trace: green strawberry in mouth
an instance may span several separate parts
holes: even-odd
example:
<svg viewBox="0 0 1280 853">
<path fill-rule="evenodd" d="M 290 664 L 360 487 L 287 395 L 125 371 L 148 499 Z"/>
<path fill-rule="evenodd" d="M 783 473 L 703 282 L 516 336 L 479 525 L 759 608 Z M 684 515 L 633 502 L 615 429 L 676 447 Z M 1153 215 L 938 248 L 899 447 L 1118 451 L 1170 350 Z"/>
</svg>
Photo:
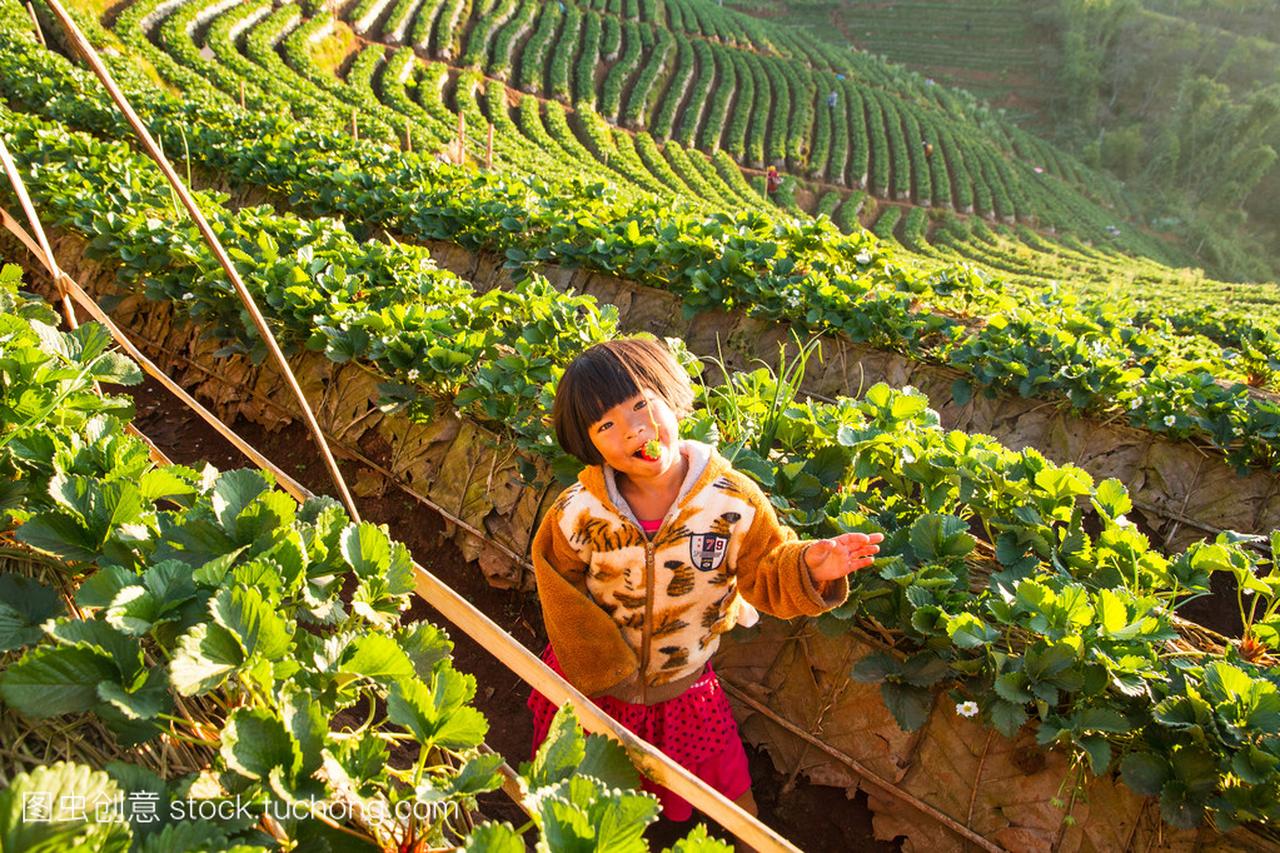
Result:
<svg viewBox="0 0 1280 853">
<path fill-rule="evenodd" d="M 650 461 L 656 460 L 660 456 L 662 448 L 661 442 L 657 439 L 652 439 L 645 444 L 642 450 L 642 454 L 644 458 Z"/>
</svg>

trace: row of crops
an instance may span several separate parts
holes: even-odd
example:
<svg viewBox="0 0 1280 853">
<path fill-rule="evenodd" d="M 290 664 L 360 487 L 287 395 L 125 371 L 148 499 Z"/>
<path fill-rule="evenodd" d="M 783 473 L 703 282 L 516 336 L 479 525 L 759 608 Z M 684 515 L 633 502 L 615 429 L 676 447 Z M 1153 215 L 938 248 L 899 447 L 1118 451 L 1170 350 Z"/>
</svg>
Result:
<svg viewBox="0 0 1280 853">
<path fill-rule="evenodd" d="M 894 240 L 928 265 L 932 262 L 943 264 L 973 263 L 1003 283 L 1036 292 L 1047 289 L 1068 290 L 1089 301 L 1118 301 L 1130 306 L 1136 315 L 1166 319 L 1172 331 L 1199 334 L 1225 347 L 1224 357 L 1235 365 L 1247 386 L 1272 387 L 1279 364 L 1275 361 L 1270 341 L 1275 340 L 1278 299 L 1267 287 L 1212 281 L 1196 270 L 1174 270 L 1146 259 L 1109 253 L 1065 235 L 1053 241 L 1024 226 L 1005 226 L 914 207 L 903 208 L 879 206 L 865 220 L 879 238 Z"/>
<path fill-rule="evenodd" d="M 1124 519 L 1129 499 L 1116 481 L 1097 483 L 1077 467 L 1052 465 L 1033 451 L 1013 452 L 986 438 L 939 430 L 921 395 L 872 387 L 861 401 L 790 403 L 787 418 L 742 420 L 741 412 L 769 412 L 776 380 L 762 370 L 707 391 L 686 429 L 704 439 L 733 434 L 720 445 L 773 492 L 789 522 L 814 535 L 854 528 L 886 532 L 885 560 L 877 574 L 860 577 L 854 597 L 830 619 L 833 628 L 870 617 L 899 634 L 909 658 L 879 657 L 859 667 L 857 677 L 882 682 L 882 695 L 905 729 L 919 726 L 937 688 L 977 701 L 990 724 L 1011 733 L 1034 717 L 1042 742 L 1072 748 L 1095 774 L 1117 765 L 1128 783 L 1143 793 L 1161 793 L 1167 821 L 1183 827 L 1200 821 L 1207 807 L 1221 825 L 1273 815 L 1279 782 L 1271 761 L 1280 694 L 1257 663 L 1277 641 L 1271 614 L 1280 580 L 1237 542 L 1201 544 L 1179 555 L 1162 555 Z M 617 334 L 610 312 L 584 296 L 569 301 L 535 278 L 512 290 L 477 295 L 458 277 L 435 270 L 421 248 L 355 240 L 337 220 L 277 214 L 264 207 L 234 211 L 205 194 L 204 206 L 287 343 L 322 351 L 332 359 L 366 361 L 396 381 L 410 399 L 445 399 L 465 414 L 512 428 L 512 439 L 528 450 L 555 453 L 541 417 L 557 368 L 588 342 Z M 222 339 L 251 351 L 257 346 L 217 267 L 188 226 L 179 223 L 153 169 L 124 144 L 97 139 L 48 119 L 5 112 L 4 129 L 41 208 L 55 221 L 86 236 L 90 252 L 117 267 L 119 282 L 165 300 Z M 1228 574 L 1265 604 L 1248 628 L 1256 646 L 1165 654 L 1178 640 L 1172 610 L 1185 596 L 1206 590 L 1213 571 Z M 260 134 L 255 159 L 280 144 L 296 159 L 310 137 L 353 166 L 371 147 L 271 119 L 222 118 L 273 124 L 276 132 Z M 83 120 L 107 130 L 107 113 L 80 93 L 88 89 L 79 75 L 61 66 L 64 86 L 43 91 L 51 112 L 83 111 Z M 498 183 L 429 163 L 418 181 L 389 184 L 412 189 L 428 219 L 443 207 L 425 197 L 431 183 L 455 197 L 469 184 Z M 192 122 L 184 129 L 195 153 L 213 144 L 217 131 Z M 1215 719 L 1202 742 L 1183 737 L 1185 715 Z M 232 566 L 218 569 L 234 593 L 247 579 Z M 5 53 L 7 79 L 23 79 L 12 48 Z M 1094 509 L 1096 525 L 1087 529 L 1077 501 Z M 346 187 L 363 175 L 382 181 L 381 174 L 349 171 Z M 36 54 L 30 39 L 14 40 Z"/>
<path fill-rule="evenodd" d="M 809 59 L 784 58 L 711 40 L 674 38 L 669 31 L 626 20 L 612 38 L 614 18 L 552 7 L 541 8 L 518 75 L 512 71 L 508 40 L 484 73 L 519 84 L 523 89 L 596 106 L 607 119 L 713 153 L 722 148 L 738 162 L 758 168 L 769 162 L 786 163 L 799 174 L 835 184 L 869 186 L 875 194 L 1009 220 L 1016 218 L 1114 243 L 1115 215 L 1078 195 L 1099 192 L 1096 200 L 1128 217 L 1136 214 L 1125 195 L 1069 157 L 1014 127 L 957 104 L 936 86 L 872 86 L 868 77 L 821 69 Z M 1177 260 L 1159 244 L 1127 230 L 1117 242 L 1167 261 Z M 575 67 L 573 92 L 549 84 L 543 54 L 557 58 L 549 73 L 565 81 L 570 63 Z M 592 34 L 599 49 L 579 44 L 570 24 Z M 518 37 L 533 21 L 515 15 L 507 23 Z M 608 69 L 601 75 L 598 99 L 589 72 L 603 61 Z M 472 26 L 470 40 L 480 31 L 504 32 L 485 19 Z M 832 91 L 837 95 L 835 107 L 827 106 Z M 483 51 L 472 50 L 478 68 Z"/>
</svg>

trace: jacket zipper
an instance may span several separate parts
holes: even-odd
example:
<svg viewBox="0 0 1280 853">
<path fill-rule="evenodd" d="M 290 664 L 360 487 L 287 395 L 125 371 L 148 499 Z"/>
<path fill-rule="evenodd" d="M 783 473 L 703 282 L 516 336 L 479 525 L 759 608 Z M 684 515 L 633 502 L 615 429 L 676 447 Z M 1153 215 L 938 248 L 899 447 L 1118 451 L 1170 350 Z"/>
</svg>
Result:
<svg viewBox="0 0 1280 853">
<path fill-rule="evenodd" d="M 647 694 L 648 690 L 647 675 L 650 653 L 654 598 L 654 586 L 656 582 L 656 552 L 654 542 L 662 533 L 671 514 L 670 508 L 658 530 L 651 535 L 630 520 L 624 517 L 624 521 L 633 525 L 645 538 L 645 559 L 644 576 L 645 598 L 645 616 L 642 628 L 642 637 L 639 674 L 640 704 L 647 704 Z M 673 503 L 672 510 L 677 507 Z"/>
<path fill-rule="evenodd" d="M 655 581 L 655 549 L 654 542 L 665 529 L 668 520 L 681 501 L 677 500 L 667 511 L 658 530 L 651 535 L 645 532 L 639 525 L 620 511 L 616 514 L 626 523 L 630 524 L 645 537 L 645 566 L 644 573 L 645 595 L 645 618 L 642 627 L 642 638 L 639 676 L 640 704 L 647 704 L 647 695 L 648 689 L 647 674 L 650 651 L 653 610 L 653 589 Z"/>
<path fill-rule="evenodd" d="M 653 586 L 655 578 L 654 561 L 654 549 L 653 540 L 646 536 L 645 581 L 645 618 L 642 629 L 642 643 L 640 667 L 640 694 L 641 704 L 647 705 L 647 675 L 650 650 L 653 607 Z"/>
</svg>

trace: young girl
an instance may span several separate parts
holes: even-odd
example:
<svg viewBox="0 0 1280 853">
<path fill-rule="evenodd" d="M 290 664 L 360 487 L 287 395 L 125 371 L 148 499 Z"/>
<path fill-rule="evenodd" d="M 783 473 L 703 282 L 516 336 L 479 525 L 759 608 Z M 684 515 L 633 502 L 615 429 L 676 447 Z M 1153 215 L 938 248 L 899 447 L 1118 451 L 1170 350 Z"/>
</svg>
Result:
<svg viewBox="0 0 1280 853">
<path fill-rule="evenodd" d="M 846 575 L 871 564 L 882 536 L 854 533 L 815 542 L 799 541 L 791 529 L 781 526 L 769 501 L 752 480 L 737 471 L 708 444 L 678 438 L 678 418 L 690 413 L 693 395 L 687 375 L 661 343 L 635 337 L 595 345 L 571 362 L 559 384 L 552 413 L 559 445 L 586 464 L 577 482 L 559 496 L 539 527 L 532 547 L 538 590 L 550 643 L 542 658 L 616 720 L 754 814 L 746 756 L 727 698 L 709 664 L 721 636 L 745 616 L 755 621 L 751 605 L 781 618 L 819 614 L 842 603 L 849 593 Z M 534 717 L 534 751 L 544 740 L 557 707 L 536 691 L 528 702 Z M 645 785 L 658 795 L 667 818 L 686 821 L 692 813 L 689 803 L 663 788 Z"/>
</svg>

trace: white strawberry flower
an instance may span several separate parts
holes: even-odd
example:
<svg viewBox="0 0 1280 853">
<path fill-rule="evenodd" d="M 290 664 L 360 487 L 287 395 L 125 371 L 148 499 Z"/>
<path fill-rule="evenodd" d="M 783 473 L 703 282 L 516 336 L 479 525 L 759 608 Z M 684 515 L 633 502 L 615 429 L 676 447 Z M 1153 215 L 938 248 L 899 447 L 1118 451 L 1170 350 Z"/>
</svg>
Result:
<svg viewBox="0 0 1280 853">
<path fill-rule="evenodd" d="M 1176 417 L 1173 415 L 1166 415 L 1163 420 L 1164 425 L 1167 427 L 1171 427 L 1175 425 L 1176 421 Z"/>
<path fill-rule="evenodd" d="M 978 714 L 980 709 L 976 701 L 968 700 L 956 704 L 956 713 L 963 717 L 970 718 L 974 717 Z"/>
</svg>

